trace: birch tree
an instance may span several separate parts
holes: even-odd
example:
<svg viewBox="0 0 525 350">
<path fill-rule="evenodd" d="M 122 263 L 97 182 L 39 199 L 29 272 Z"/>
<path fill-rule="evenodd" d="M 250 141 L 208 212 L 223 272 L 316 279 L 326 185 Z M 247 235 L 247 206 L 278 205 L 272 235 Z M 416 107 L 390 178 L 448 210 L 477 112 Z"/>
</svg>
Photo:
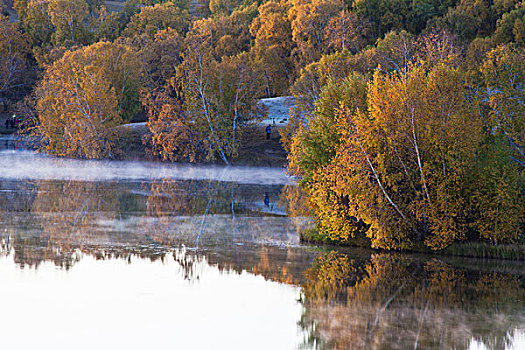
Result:
<svg viewBox="0 0 525 350">
<path fill-rule="evenodd" d="M 72 156 L 84 158 L 97 158 L 112 157 L 116 155 L 117 126 L 122 123 L 127 104 L 137 86 L 137 77 L 133 75 L 137 68 L 135 54 L 125 47 L 114 44 L 102 42 L 67 53 L 46 70 L 45 76 L 36 90 L 36 107 L 40 123 L 34 132 L 42 139 L 45 150 L 59 156 Z"/>
<path fill-rule="evenodd" d="M 183 78 L 184 110 L 188 112 L 201 136 L 203 151 L 207 159 L 220 158 L 225 164 L 229 164 L 231 158 L 236 156 L 240 132 L 247 120 L 253 118 L 256 104 L 255 98 L 260 94 L 257 90 L 259 84 L 256 76 L 247 64 L 248 58 L 244 55 L 228 58 L 224 57 L 220 63 L 213 58 L 211 42 L 212 36 L 208 28 L 202 28 L 195 26 L 193 32 L 188 34 L 185 41 L 185 50 L 183 54 L 183 63 L 178 70 Z"/>
</svg>

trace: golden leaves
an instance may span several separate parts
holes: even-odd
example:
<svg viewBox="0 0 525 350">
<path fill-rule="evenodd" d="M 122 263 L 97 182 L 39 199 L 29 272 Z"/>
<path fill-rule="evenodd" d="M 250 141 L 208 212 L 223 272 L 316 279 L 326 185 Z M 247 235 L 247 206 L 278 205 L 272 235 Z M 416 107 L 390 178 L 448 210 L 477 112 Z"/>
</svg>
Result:
<svg viewBox="0 0 525 350">
<path fill-rule="evenodd" d="M 95 158 L 114 157 L 116 152 L 115 143 L 117 136 L 117 126 L 122 123 L 122 108 L 129 91 L 133 89 L 134 78 L 130 76 L 135 69 L 134 55 L 128 48 L 108 43 L 99 43 L 91 46 L 68 52 L 59 60 L 49 67 L 43 80 L 37 90 L 37 108 L 40 124 L 36 132 L 43 138 L 46 150 L 60 156 L 74 156 L 84 158 Z"/>
</svg>

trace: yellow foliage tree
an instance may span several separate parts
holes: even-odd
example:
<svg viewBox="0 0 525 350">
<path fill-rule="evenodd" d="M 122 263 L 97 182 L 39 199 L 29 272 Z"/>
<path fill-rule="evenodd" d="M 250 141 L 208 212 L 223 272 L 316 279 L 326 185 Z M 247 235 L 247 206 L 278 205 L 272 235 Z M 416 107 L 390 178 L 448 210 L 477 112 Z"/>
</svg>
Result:
<svg viewBox="0 0 525 350">
<path fill-rule="evenodd" d="M 123 33 L 125 36 L 134 37 L 143 34 L 153 37 L 156 32 L 170 28 L 177 30 L 179 33 L 183 33 L 188 28 L 189 22 L 189 15 L 187 10 L 181 9 L 173 4 L 172 2 L 165 2 L 165 3 L 142 7 L 139 13 L 135 14 L 126 28 Z"/>
<path fill-rule="evenodd" d="M 89 14 L 89 8 L 88 3 L 84 0 L 49 0 L 47 4 L 47 12 L 51 20 L 51 23 L 56 27 L 55 39 L 55 43 L 70 42 L 69 46 L 80 43 L 87 41 L 80 36 L 87 36 L 87 32 L 83 26 L 83 22 Z"/>
<path fill-rule="evenodd" d="M 329 34 L 329 21 L 344 9 L 344 2 L 340 0 L 292 0 L 290 9 L 288 11 L 288 17 L 291 23 L 292 35 L 295 44 L 297 48 L 296 53 L 298 57 L 298 66 L 301 68 L 312 62 L 318 61 L 324 53 L 328 53 L 330 40 L 327 34 Z"/>
<path fill-rule="evenodd" d="M 360 168 L 366 170 L 370 181 L 368 185 L 358 185 L 364 192 L 358 193 L 356 204 L 360 206 L 361 217 L 372 226 L 367 233 L 372 240 L 373 246 L 384 248 L 404 248 L 424 238 L 427 244 L 434 248 L 442 248 L 457 240 L 465 239 L 466 229 L 466 198 L 460 195 L 466 185 L 464 181 L 481 138 L 481 121 L 469 108 L 460 70 L 441 63 L 429 70 L 419 65 L 411 66 L 408 72 L 386 76 L 376 74 L 369 90 L 369 115 L 363 113 L 341 120 L 343 130 L 347 130 L 344 138 L 350 149 L 338 151 L 338 159 L 334 162 L 343 168 L 347 165 L 355 164 L 356 156 L 352 152 L 360 153 Z M 369 192 L 375 195 L 367 199 Z M 378 208 L 374 203 L 383 203 Z M 354 186 L 355 179 L 348 184 Z M 356 191 L 350 187 L 351 194 Z"/>
<path fill-rule="evenodd" d="M 340 13 L 331 18 L 329 24 L 325 30 L 329 45 L 330 48 L 337 51 L 342 51 L 346 49 L 354 53 L 360 51 L 367 43 L 367 37 L 369 29 L 369 24 L 366 20 L 359 18 L 356 14 L 343 9 Z"/>
<path fill-rule="evenodd" d="M 186 160 L 194 162 L 198 154 L 196 135 L 193 122 L 189 118 L 189 114 L 183 111 L 182 106 L 181 96 L 177 94 L 178 90 L 178 85 L 163 88 L 161 92 L 155 91 L 146 95 L 142 101 L 148 115 L 148 127 L 152 134 L 151 139 L 147 140 L 150 145 L 150 152 L 161 157 L 161 159 L 173 161 Z"/>
<path fill-rule="evenodd" d="M 0 102 L 4 103 L 7 102 L 8 93 L 17 87 L 23 85 L 22 78 L 27 69 L 27 56 L 30 50 L 27 36 L 21 32 L 15 23 L 11 23 L 7 17 L 0 15 Z"/>
<path fill-rule="evenodd" d="M 67 53 L 48 68 L 42 81 L 36 91 L 37 100 L 36 107 L 40 123 L 34 132 L 42 139 L 44 150 L 59 156 L 72 156 L 84 158 L 93 158 L 114 157 L 116 153 L 117 126 L 122 122 L 124 106 L 137 84 L 137 79 L 133 75 L 137 68 L 136 55 L 124 46 L 103 42 Z"/>
<path fill-rule="evenodd" d="M 290 84 L 294 77 L 294 72 L 291 54 L 293 46 L 291 24 L 287 17 L 286 8 L 284 4 L 273 1 L 269 1 L 258 8 L 259 13 L 251 25 L 250 32 L 255 39 L 254 44 L 251 49 L 251 55 L 257 69 L 264 71 L 265 83 L 265 92 L 268 97 L 272 96 L 285 94 Z"/>
</svg>

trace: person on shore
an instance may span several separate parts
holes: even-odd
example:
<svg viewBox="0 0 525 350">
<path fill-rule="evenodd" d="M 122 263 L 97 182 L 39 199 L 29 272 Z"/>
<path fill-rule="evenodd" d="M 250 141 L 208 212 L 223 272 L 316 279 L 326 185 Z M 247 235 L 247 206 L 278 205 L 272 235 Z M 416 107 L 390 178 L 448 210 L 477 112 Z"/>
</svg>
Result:
<svg viewBox="0 0 525 350">
<path fill-rule="evenodd" d="M 6 119 L 5 122 L 5 128 L 8 129 L 9 129 L 9 125 L 10 125 L 9 119 Z"/>
<path fill-rule="evenodd" d="M 266 139 L 269 140 L 270 140 L 271 130 L 271 125 L 269 124 L 266 128 Z"/>
</svg>

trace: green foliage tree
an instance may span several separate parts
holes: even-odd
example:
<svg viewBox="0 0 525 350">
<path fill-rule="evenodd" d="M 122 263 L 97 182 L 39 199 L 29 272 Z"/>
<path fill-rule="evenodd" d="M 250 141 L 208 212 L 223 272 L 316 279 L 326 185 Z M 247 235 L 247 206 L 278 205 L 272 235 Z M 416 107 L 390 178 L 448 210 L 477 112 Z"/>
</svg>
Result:
<svg viewBox="0 0 525 350">
<path fill-rule="evenodd" d="M 471 40 L 478 36 L 485 36 L 491 34 L 494 23 L 494 18 L 492 14 L 489 1 L 481 0 L 460 0 L 456 7 L 450 9 L 446 16 L 444 17 L 450 29 L 458 34 L 463 39 Z"/>
<path fill-rule="evenodd" d="M 496 28 L 494 34 L 494 39 L 495 43 L 502 44 L 510 42 L 514 42 L 521 46 L 525 46 L 525 2 L 518 3 L 515 8 L 503 13 L 496 23 Z"/>
<path fill-rule="evenodd" d="M 341 83 L 332 81 L 324 87 L 320 97 L 315 104 L 314 110 L 308 117 L 307 125 L 301 125 L 291 140 L 290 152 L 288 158 L 290 172 L 302 177 L 301 186 L 309 196 L 309 203 L 316 213 L 318 220 L 318 228 L 324 234 L 334 239 L 338 238 L 345 240 L 350 237 L 354 237 L 356 233 L 364 231 L 365 225 L 356 217 L 355 207 L 350 203 L 347 195 L 341 191 L 341 185 L 335 178 L 330 165 L 335 157 L 340 143 L 341 136 L 335 112 L 341 108 L 354 112 L 367 108 L 366 96 L 367 86 L 367 78 L 360 74 L 352 74 Z"/>
<path fill-rule="evenodd" d="M 456 4 L 456 0 L 437 1 L 435 0 L 419 0 L 415 1 L 409 0 L 396 0 L 392 1 L 386 0 L 355 0 L 352 4 L 352 8 L 358 16 L 369 21 L 370 25 L 370 32 L 373 38 L 378 39 L 382 38 L 385 34 L 391 31 L 407 31 L 413 34 L 419 34 L 436 19 L 440 18 L 447 13 L 448 10 Z"/>
</svg>

